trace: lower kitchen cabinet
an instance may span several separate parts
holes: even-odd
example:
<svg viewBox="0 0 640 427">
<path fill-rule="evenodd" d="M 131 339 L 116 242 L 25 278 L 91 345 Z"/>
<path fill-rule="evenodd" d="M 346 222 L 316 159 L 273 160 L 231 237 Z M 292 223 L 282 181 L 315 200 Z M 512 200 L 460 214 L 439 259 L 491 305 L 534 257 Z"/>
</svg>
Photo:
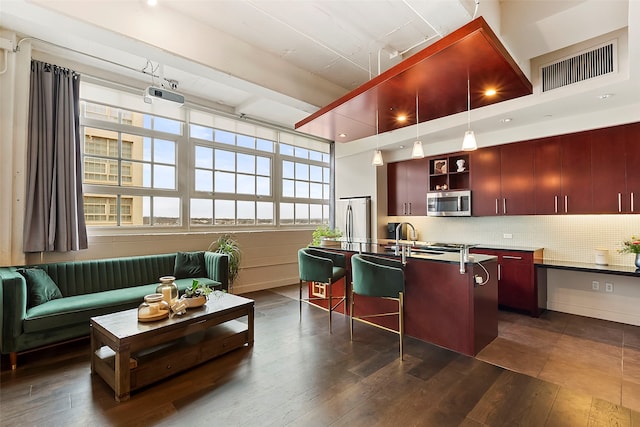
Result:
<svg viewBox="0 0 640 427">
<path fill-rule="evenodd" d="M 542 289 L 543 285 L 537 284 L 536 271 L 534 265 L 535 261 L 543 258 L 543 249 L 519 250 L 484 248 L 479 247 L 471 249 L 471 253 L 482 254 L 498 256 L 498 302 L 500 306 L 526 312 L 537 317 L 546 306 L 546 289 Z"/>
</svg>

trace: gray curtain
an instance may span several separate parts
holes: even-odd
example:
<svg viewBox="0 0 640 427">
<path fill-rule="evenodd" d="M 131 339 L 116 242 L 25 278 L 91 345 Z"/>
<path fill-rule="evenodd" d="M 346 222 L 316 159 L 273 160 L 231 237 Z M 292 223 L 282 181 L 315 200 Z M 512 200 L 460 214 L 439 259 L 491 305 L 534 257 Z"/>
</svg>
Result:
<svg viewBox="0 0 640 427">
<path fill-rule="evenodd" d="M 87 249 L 87 237 L 83 205 L 81 151 L 79 127 L 79 75 L 73 71 L 38 61 L 32 60 L 31 65 L 29 112 L 29 128 L 27 158 L 27 183 L 24 252 L 62 252 Z"/>
</svg>

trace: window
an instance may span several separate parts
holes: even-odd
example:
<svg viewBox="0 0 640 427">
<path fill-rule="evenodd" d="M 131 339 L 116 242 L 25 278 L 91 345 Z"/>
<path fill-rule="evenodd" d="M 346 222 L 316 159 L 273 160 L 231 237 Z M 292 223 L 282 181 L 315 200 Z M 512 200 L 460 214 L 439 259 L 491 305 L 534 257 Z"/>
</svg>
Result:
<svg viewBox="0 0 640 427">
<path fill-rule="evenodd" d="M 330 166 L 329 143 L 183 106 L 167 116 L 166 108 L 160 114 L 139 97 L 90 83 L 81 82 L 82 114 L 85 218 L 89 226 L 114 227 L 170 227 L 188 230 L 206 227 L 268 227 L 325 224 L 329 222 Z M 119 105 L 107 105 L 95 99 L 112 99 Z"/>
</svg>

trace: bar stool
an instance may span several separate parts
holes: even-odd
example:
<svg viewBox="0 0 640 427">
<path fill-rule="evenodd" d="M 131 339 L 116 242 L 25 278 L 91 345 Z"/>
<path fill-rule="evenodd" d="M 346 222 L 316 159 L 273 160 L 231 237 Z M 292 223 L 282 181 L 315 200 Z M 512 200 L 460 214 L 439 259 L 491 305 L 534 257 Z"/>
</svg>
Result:
<svg viewBox="0 0 640 427">
<path fill-rule="evenodd" d="M 352 277 L 351 305 L 350 310 L 350 336 L 353 341 L 353 319 L 357 320 L 385 330 L 393 332 L 399 335 L 399 341 L 400 359 L 403 360 L 404 320 L 404 303 L 405 281 L 401 262 L 393 259 L 367 255 L 357 254 L 351 257 Z M 380 298 L 398 301 L 398 311 L 378 313 L 374 314 L 355 316 L 354 312 L 356 295 Z M 366 319 L 372 317 L 393 316 L 398 315 L 399 329 L 395 330 L 372 322 Z"/>
<path fill-rule="evenodd" d="M 299 298 L 300 320 L 302 313 L 302 302 L 310 303 L 310 301 L 328 299 L 329 322 L 330 334 L 332 329 L 332 313 L 339 304 L 345 303 L 347 294 L 347 284 L 345 279 L 344 297 L 337 298 L 335 305 L 333 302 L 333 284 L 346 276 L 346 255 L 335 252 L 327 251 L 311 248 L 303 248 L 298 250 L 299 274 Z M 302 282 L 312 283 L 313 286 L 319 285 L 323 288 L 325 297 L 319 296 L 310 296 L 307 298 L 302 298 Z"/>
</svg>

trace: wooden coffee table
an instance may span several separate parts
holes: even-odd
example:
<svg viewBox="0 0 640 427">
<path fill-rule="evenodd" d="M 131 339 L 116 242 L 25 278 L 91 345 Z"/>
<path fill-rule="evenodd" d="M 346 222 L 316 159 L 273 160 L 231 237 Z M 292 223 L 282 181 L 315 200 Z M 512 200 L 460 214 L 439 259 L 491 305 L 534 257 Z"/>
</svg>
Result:
<svg viewBox="0 0 640 427">
<path fill-rule="evenodd" d="M 91 318 L 91 373 L 99 375 L 115 392 L 116 401 L 125 401 L 129 399 L 131 391 L 145 386 L 240 347 L 254 345 L 254 301 L 237 295 L 225 294 L 217 300 L 210 299 L 203 307 L 188 309 L 186 314 L 153 322 L 138 322 L 137 317 L 137 309 L 128 310 Z M 246 316 L 246 323 L 238 320 Z"/>
</svg>

